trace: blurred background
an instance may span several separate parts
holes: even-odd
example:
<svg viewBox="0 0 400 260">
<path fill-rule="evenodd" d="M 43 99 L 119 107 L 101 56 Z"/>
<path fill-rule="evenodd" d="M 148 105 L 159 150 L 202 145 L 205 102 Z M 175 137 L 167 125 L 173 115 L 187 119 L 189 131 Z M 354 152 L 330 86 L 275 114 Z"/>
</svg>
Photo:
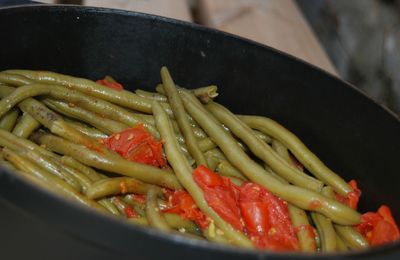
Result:
<svg viewBox="0 0 400 260">
<path fill-rule="evenodd" d="M 43 1 L 39 2 L 54 3 L 81 4 L 85 5 L 109 7 L 151 13 L 197 23 L 229 32 L 263 43 L 293 55 L 309 62 L 355 85 L 374 99 L 400 115 L 400 73 L 396 72 L 400 65 L 400 51 L 398 47 L 400 42 L 400 0 L 264 0 L 118 0 L 114 1 L 104 0 L 63 0 Z"/>
</svg>

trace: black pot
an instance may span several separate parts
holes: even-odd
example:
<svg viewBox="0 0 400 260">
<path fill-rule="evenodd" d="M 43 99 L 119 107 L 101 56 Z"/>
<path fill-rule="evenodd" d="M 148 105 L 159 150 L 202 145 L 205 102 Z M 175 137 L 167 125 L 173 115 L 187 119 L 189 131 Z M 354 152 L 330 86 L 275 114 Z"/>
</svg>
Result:
<svg viewBox="0 0 400 260">
<path fill-rule="evenodd" d="M 219 101 L 237 113 L 264 115 L 277 120 L 295 133 L 329 166 L 348 180 L 355 178 L 363 191 L 361 211 L 374 210 L 383 202 L 392 207 L 396 219 L 400 223 L 399 206 L 400 191 L 399 182 L 400 123 L 396 116 L 345 82 L 310 65 L 273 49 L 244 39 L 196 25 L 160 17 L 136 13 L 97 8 L 70 6 L 44 6 L 23 6 L 0 9 L 0 70 L 15 68 L 47 70 L 95 79 L 111 75 L 130 89 L 140 88 L 152 90 L 159 81 L 159 68 L 164 65 L 168 66 L 177 84 L 191 88 L 213 83 L 218 85 L 220 94 Z M 370 250 L 339 255 L 320 255 L 276 254 L 223 247 L 163 233 L 155 230 L 132 226 L 112 217 L 103 216 L 73 203 L 68 203 L 16 177 L 8 171 L 0 169 L 0 259 L 24 259 L 28 257 L 38 259 L 167 259 L 247 259 L 317 257 L 325 258 L 350 257 L 400 259 L 400 243 Z"/>
</svg>

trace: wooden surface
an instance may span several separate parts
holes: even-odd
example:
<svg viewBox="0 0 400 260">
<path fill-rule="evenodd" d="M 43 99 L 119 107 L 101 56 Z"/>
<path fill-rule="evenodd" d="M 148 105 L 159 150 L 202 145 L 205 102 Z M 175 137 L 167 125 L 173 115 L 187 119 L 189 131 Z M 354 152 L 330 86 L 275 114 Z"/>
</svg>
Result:
<svg viewBox="0 0 400 260">
<path fill-rule="evenodd" d="M 294 1 L 292 0 L 199 0 L 199 11 L 201 22 L 206 25 L 212 27 L 244 37 L 270 46 L 302 59 L 322 68 L 327 71 L 337 75 L 336 71 L 328 57 Z"/>
<path fill-rule="evenodd" d="M 84 4 L 88 6 L 92 6 L 114 8 L 135 11 L 154 14 L 171 18 L 187 21 L 192 21 L 192 18 L 188 2 L 185 0 L 112 0 L 83 0 Z"/>
</svg>

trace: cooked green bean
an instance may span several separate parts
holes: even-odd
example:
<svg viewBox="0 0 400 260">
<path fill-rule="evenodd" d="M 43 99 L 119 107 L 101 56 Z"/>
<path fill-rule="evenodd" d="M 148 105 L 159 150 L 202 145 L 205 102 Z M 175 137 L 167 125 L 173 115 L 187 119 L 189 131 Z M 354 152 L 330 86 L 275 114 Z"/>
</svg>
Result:
<svg viewBox="0 0 400 260">
<path fill-rule="evenodd" d="M 218 89 L 217 86 L 213 85 L 211 85 L 207 86 L 193 89 L 187 89 L 190 91 L 200 100 L 204 103 L 206 103 L 212 100 L 216 97 L 218 96 L 217 89 Z M 165 88 L 164 90 L 165 83 L 157 85 L 156 90 L 158 93 L 166 95 L 165 94 Z M 178 87 L 181 89 L 183 88 Z"/>
<path fill-rule="evenodd" d="M 239 116 L 240 119 L 252 128 L 259 130 L 278 140 L 289 149 L 302 164 L 315 176 L 326 184 L 333 187 L 335 191 L 344 196 L 347 196 L 347 193 L 351 192 L 352 188 L 340 177 L 319 160 L 317 156 L 310 151 L 296 136 L 278 123 L 266 117 L 254 116 Z"/>
<path fill-rule="evenodd" d="M 101 99 L 89 96 L 77 91 L 69 89 L 65 87 L 54 85 L 45 85 L 33 84 L 35 85 L 30 85 L 19 88 L 21 92 L 34 94 L 35 95 L 47 95 L 53 98 L 65 101 L 71 106 L 76 106 L 87 110 L 91 112 L 114 120 L 129 126 L 135 126 L 138 124 L 143 124 L 147 130 L 149 130 L 154 136 L 158 138 L 158 133 L 152 125 L 145 122 L 142 117 L 119 106 Z"/>
<path fill-rule="evenodd" d="M 70 126 L 64 121 L 62 117 L 50 110 L 45 106 L 43 104 L 32 98 L 28 98 L 18 104 L 19 108 L 24 112 L 29 114 L 36 120 L 51 131 L 56 134 L 64 137 L 75 142 L 86 145 L 103 152 L 111 155 L 112 153 L 105 148 L 94 140 L 82 134 Z M 15 88 L 4 86 L 0 87 L 0 97 L 14 93 Z"/>
<path fill-rule="evenodd" d="M 40 127 L 40 123 L 27 113 L 23 113 L 22 117 L 19 120 L 15 126 L 12 132 L 14 134 L 22 138 L 28 138 L 34 131 Z"/>
<path fill-rule="evenodd" d="M 337 248 L 339 252 L 349 251 L 348 250 L 348 248 L 344 242 L 340 237 L 338 234 L 336 234 L 336 238 Z"/>
<path fill-rule="evenodd" d="M 168 102 L 167 97 L 158 93 L 150 92 L 144 90 L 138 89 L 136 89 L 135 92 L 137 95 L 142 97 L 154 100 L 161 102 Z"/>
<path fill-rule="evenodd" d="M 114 178 L 110 178 L 102 179 L 92 184 L 87 191 L 86 195 L 92 199 L 96 199 L 113 195 L 125 194 L 127 193 L 146 194 L 149 189 L 157 189 L 155 186 L 147 184 L 130 177 L 116 177 Z"/>
<path fill-rule="evenodd" d="M 113 198 L 112 196 L 109 200 L 117 209 L 120 215 L 124 215 L 125 217 L 129 218 L 133 217 L 129 214 L 133 213 L 129 210 L 132 207 L 120 198 L 122 197 L 114 196 Z"/>
<path fill-rule="evenodd" d="M 281 143 L 278 141 L 274 139 L 271 143 L 272 149 L 290 165 L 293 166 L 292 160 L 289 153 L 287 148 Z"/>
<path fill-rule="evenodd" d="M 70 156 L 84 164 L 99 169 L 135 178 L 148 183 L 155 184 L 172 189 L 180 189 L 181 186 L 175 176 L 171 172 L 154 167 L 148 165 L 126 160 L 121 157 L 116 157 L 96 151 L 94 151 L 82 145 L 75 144 L 66 140 L 49 134 L 39 133 L 34 133 L 32 138 L 39 143 L 46 145 L 47 148 L 61 154 Z"/>
<path fill-rule="evenodd" d="M 168 213 L 167 213 L 162 214 L 162 215 L 166 221 L 168 225 L 168 226 L 181 232 L 188 232 L 197 235 L 201 235 L 200 231 L 195 223 L 189 220 L 185 219 L 180 216 L 176 214 Z"/>
<path fill-rule="evenodd" d="M 47 105 L 47 106 L 61 114 L 77 119 L 81 120 L 97 128 L 107 134 L 117 133 L 129 128 L 129 126 L 111 119 L 105 118 L 98 115 L 82 108 L 76 106 L 72 107 L 68 104 L 64 102 L 51 99 L 46 99 L 42 101 Z"/>
<path fill-rule="evenodd" d="M 110 199 L 105 198 L 105 199 L 98 200 L 98 203 L 101 205 L 112 214 L 115 215 L 121 215 L 119 211 L 116 207 L 110 200 Z"/>
<path fill-rule="evenodd" d="M 204 164 L 203 165 L 207 166 L 207 162 L 203 154 L 198 145 L 197 140 L 187 119 L 187 114 L 184 108 L 178 92 L 176 88 L 172 78 L 167 68 L 163 67 L 161 70 L 161 77 L 164 85 L 164 89 L 175 118 L 182 133 L 184 137 L 186 145 L 190 154 L 198 165 Z"/>
<path fill-rule="evenodd" d="M 368 241 L 358 232 L 357 232 L 355 228 L 351 226 L 347 226 L 339 225 L 335 224 L 334 227 L 337 233 L 346 245 L 353 249 L 360 249 L 369 247 Z M 334 198 L 334 194 L 333 189 L 332 187 L 326 187 L 323 189 L 324 195 L 325 195 L 330 198 Z"/>
<path fill-rule="evenodd" d="M 23 153 L 24 157 L 30 160 L 35 162 L 37 166 L 42 168 L 54 175 L 60 178 L 70 185 L 74 190 L 81 191 L 81 186 L 76 178 L 72 176 L 65 170 L 55 163 L 54 154 L 50 157 L 40 152 L 42 149 L 35 144 L 27 140 L 19 138 L 12 134 L 3 130 L 0 130 L 0 146 L 9 148 L 9 149 Z M 27 143 L 31 143 L 28 146 Z"/>
<path fill-rule="evenodd" d="M 281 198 L 303 209 L 312 210 L 319 212 L 331 219 L 336 223 L 347 225 L 352 225 L 360 223 L 360 214 L 348 207 L 332 199 L 327 198 L 316 192 L 292 185 L 283 184 L 267 175 L 264 169 L 247 156 L 247 155 L 239 146 L 236 141 L 223 130 L 222 126 L 215 121 L 207 112 L 204 108 L 198 106 L 190 101 L 185 94 L 182 97 L 186 110 L 199 124 L 216 144 L 220 147 L 231 163 L 235 166 L 252 181 L 265 187 L 271 192 Z"/>
<path fill-rule="evenodd" d="M 219 104 L 210 101 L 206 106 L 209 111 L 219 120 L 228 127 L 234 134 L 236 136 L 242 140 L 256 156 L 265 162 L 278 174 L 290 182 L 300 187 L 313 190 L 319 192 L 322 188 L 323 184 L 319 181 L 292 167 L 285 161 L 266 143 L 257 137 L 249 127 L 240 120 L 231 112 Z"/>
<path fill-rule="evenodd" d="M 124 90 L 115 90 L 101 85 L 87 79 L 74 77 L 52 72 L 21 70 L 9 70 L 3 72 L 7 73 L 21 75 L 26 77 L 32 80 L 49 84 L 56 84 L 70 87 L 72 89 L 77 90 L 92 96 L 126 107 L 139 111 L 147 113 L 152 113 L 151 104 L 151 100 L 146 98 L 141 97 L 131 92 Z M 172 112 L 167 104 L 162 104 L 163 107 L 170 116 Z"/>
<path fill-rule="evenodd" d="M 0 129 L 2 129 L 8 131 L 12 131 L 13 128 L 17 121 L 17 119 L 19 115 L 19 110 L 16 108 L 9 111 L 2 117 L 0 115 Z"/>
<path fill-rule="evenodd" d="M 207 161 L 208 167 L 210 169 L 213 171 L 215 171 L 217 166 L 220 161 L 220 159 L 215 156 L 212 152 L 208 151 L 205 153 L 205 157 Z"/>
<path fill-rule="evenodd" d="M 86 124 L 72 119 L 66 118 L 63 119 L 68 123 L 68 124 L 81 133 L 86 135 L 92 138 L 97 139 L 101 139 L 106 138 L 109 136 L 107 135 L 96 128 L 93 127 Z"/>
<path fill-rule="evenodd" d="M 67 156 L 62 156 L 61 158 L 61 162 L 65 165 L 66 165 L 81 172 L 87 176 L 92 182 L 95 182 L 101 179 L 103 179 L 106 177 L 103 175 L 98 173 L 93 169 L 83 164 L 71 157 Z"/>
<path fill-rule="evenodd" d="M 0 72 L 0 82 L 4 83 L 8 85 L 19 86 L 31 84 L 34 82 L 28 78 L 21 75 L 14 74 L 10 73 Z"/>
<path fill-rule="evenodd" d="M 313 221 L 317 229 L 321 242 L 321 250 L 324 252 L 333 252 L 337 250 L 337 246 L 336 233 L 331 221 L 331 220 L 322 215 L 318 213 L 312 212 L 311 215 Z"/>
<path fill-rule="evenodd" d="M 199 147 L 202 152 L 205 152 L 212 149 L 216 147 L 216 145 L 212 140 L 208 138 L 204 138 L 204 139 L 199 140 L 197 143 Z"/>
<path fill-rule="evenodd" d="M 154 227 L 160 230 L 169 231 L 171 230 L 171 228 L 166 221 L 160 211 L 157 201 L 157 197 L 160 193 L 160 190 L 150 189 L 147 191 L 146 198 L 146 216 L 150 226 Z"/>
<path fill-rule="evenodd" d="M 165 141 L 164 147 L 168 161 L 172 167 L 178 179 L 193 198 L 200 210 L 215 221 L 216 225 L 223 231 L 225 235 L 232 243 L 246 247 L 253 247 L 252 243 L 249 241 L 245 235 L 237 231 L 229 224 L 222 219 L 206 202 L 202 191 L 195 182 L 192 177 L 192 169 L 184 156 L 180 153 L 178 144 L 175 139 L 173 129 L 169 119 L 159 104 L 155 100 L 152 105 L 157 127 L 162 137 Z"/>
<path fill-rule="evenodd" d="M 21 156 L 7 148 L 4 148 L 3 151 L 5 159 L 13 163 L 13 165 L 22 171 L 28 172 L 47 183 L 55 186 L 60 193 L 67 197 L 71 198 L 80 203 L 95 209 L 105 212 L 105 209 L 95 201 L 89 199 L 75 190 L 73 188 L 57 177 L 46 171 L 38 167 L 33 163 L 25 159 Z"/>
<path fill-rule="evenodd" d="M 246 181 L 247 179 L 238 169 L 233 166 L 232 165 L 232 164 L 225 160 L 219 159 L 219 162 L 216 168 L 216 170 L 220 175 L 233 177 Z"/>
</svg>

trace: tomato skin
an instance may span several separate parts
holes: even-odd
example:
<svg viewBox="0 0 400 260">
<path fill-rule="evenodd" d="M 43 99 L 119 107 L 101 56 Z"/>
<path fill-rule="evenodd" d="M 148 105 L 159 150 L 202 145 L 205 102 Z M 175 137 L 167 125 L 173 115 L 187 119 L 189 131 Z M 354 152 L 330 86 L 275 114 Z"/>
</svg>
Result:
<svg viewBox="0 0 400 260">
<path fill-rule="evenodd" d="M 124 89 L 122 85 L 119 83 L 109 79 L 111 79 L 111 78 L 107 76 L 103 79 L 97 80 L 96 83 L 110 88 L 115 90 L 122 91 Z"/>
<path fill-rule="evenodd" d="M 371 246 L 376 246 L 386 244 L 400 239 L 399 230 L 392 216 L 391 211 L 389 207 L 384 205 L 379 208 L 377 212 L 367 212 L 361 216 L 361 223 L 355 226 L 358 232 L 362 234 L 367 240 Z"/>
<path fill-rule="evenodd" d="M 184 191 L 177 191 L 173 192 L 167 192 L 166 195 L 168 199 L 168 203 L 169 207 L 163 210 L 164 213 L 172 213 L 180 215 L 182 218 L 191 220 L 195 222 L 201 229 L 208 227 L 209 221 L 205 215 L 200 210 L 195 203 L 193 199 L 188 192 Z"/>
<path fill-rule="evenodd" d="M 248 234 L 248 235 L 258 248 L 266 248 L 275 251 L 291 251 L 298 250 L 299 246 L 295 231 L 291 223 L 287 207 L 287 203 L 275 196 L 263 187 L 257 184 L 248 182 L 250 183 L 244 183 L 240 188 L 240 196 L 239 203 L 242 215 Z"/>
<path fill-rule="evenodd" d="M 360 196 L 361 196 L 361 191 L 358 187 L 358 185 L 356 181 L 355 180 L 351 180 L 348 184 L 352 187 L 353 191 L 349 192 L 347 195 L 347 197 L 345 197 L 339 194 L 335 193 L 335 196 L 336 200 L 344 204 L 345 204 L 354 209 L 357 209 L 358 204 Z"/>
<path fill-rule="evenodd" d="M 236 189 L 229 179 L 225 177 L 222 177 L 216 174 L 203 165 L 200 165 L 193 171 L 192 175 L 195 181 L 200 187 L 203 190 L 205 199 L 210 207 L 219 215 L 226 221 L 231 224 L 234 228 L 238 230 L 244 229 L 240 220 L 240 213 L 239 209 L 237 205 L 238 197 L 238 193 Z"/>
<path fill-rule="evenodd" d="M 163 155 L 162 148 L 162 143 L 157 141 L 144 127 L 141 123 L 134 128 L 130 128 L 118 133 L 113 134 L 107 138 L 102 139 L 102 143 L 110 149 L 116 152 L 126 159 L 128 160 L 146 164 L 151 165 L 157 167 L 166 167 L 167 163 Z"/>
</svg>

